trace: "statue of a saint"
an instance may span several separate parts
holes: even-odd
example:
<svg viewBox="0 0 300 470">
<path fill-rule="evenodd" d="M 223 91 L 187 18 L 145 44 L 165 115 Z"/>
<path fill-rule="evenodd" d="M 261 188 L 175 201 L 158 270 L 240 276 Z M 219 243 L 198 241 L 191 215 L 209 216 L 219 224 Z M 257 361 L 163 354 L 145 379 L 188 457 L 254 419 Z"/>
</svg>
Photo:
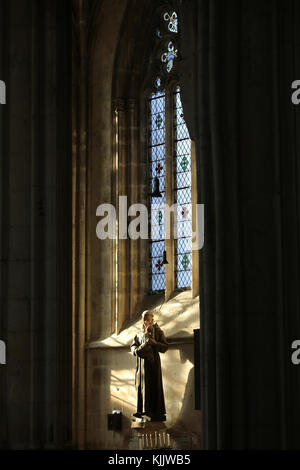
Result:
<svg viewBox="0 0 300 470">
<path fill-rule="evenodd" d="M 150 417 L 152 421 L 165 421 L 165 407 L 161 367 L 161 363 L 159 353 L 163 353 L 167 351 L 168 347 L 167 341 L 163 332 L 154 320 L 154 315 L 152 311 L 148 310 L 142 313 L 143 322 L 141 330 L 135 337 L 131 345 L 131 352 L 137 357 L 137 363 L 135 381 L 137 392 L 137 412 L 133 415 L 140 418 L 144 415 Z"/>
</svg>

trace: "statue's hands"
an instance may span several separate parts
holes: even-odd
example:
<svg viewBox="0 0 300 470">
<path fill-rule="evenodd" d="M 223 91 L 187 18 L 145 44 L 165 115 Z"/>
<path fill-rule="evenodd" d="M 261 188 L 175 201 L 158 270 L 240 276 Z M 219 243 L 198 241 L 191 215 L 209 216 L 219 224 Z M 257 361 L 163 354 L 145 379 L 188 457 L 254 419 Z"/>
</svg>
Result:
<svg viewBox="0 0 300 470">
<path fill-rule="evenodd" d="M 153 325 L 149 325 L 147 328 L 147 332 L 151 334 L 153 334 Z"/>
<path fill-rule="evenodd" d="M 158 344 L 156 340 L 152 338 L 150 339 L 149 340 L 149 344 L 154 345 Z"/>
</svg>

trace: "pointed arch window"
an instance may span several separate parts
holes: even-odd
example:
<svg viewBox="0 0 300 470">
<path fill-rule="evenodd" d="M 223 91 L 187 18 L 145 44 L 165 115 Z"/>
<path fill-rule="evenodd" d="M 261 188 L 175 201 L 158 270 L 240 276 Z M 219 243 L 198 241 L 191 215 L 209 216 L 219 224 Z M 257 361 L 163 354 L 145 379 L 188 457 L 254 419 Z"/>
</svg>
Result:
<svg viewBox="0 0 300 470">
<path fill-rule="evenodd" d="M 164 292 L 168 283 L 172 290 L 190 289 L 192 285 L 192 167 L 191 142 L 184 117 L 177 76 L 179 52 L 177 47 L 178 23 L 177 13 L 171 10 L 162 12 L 161 19 L 161 25 L 157 32 L 156 57 L 160 58 L 159 63 L 155 60 L 151 78 L 152 91 L 147 95 L 147 150 L 148 158 L 150 231 L 151 235 L 149 242 L 149 294 Z M 170 242 L 165 241 L 165 214 L 161 206 L 165 203 L 170 206 L 175 203 L 177 207 L 177 211 L 173 218 L 173 224 Z M 161 51 L 158 55 L 157 50 Z"/>
<path fill-rule="evenodd" d="M 137 49 L 137 57 L 133 70 L 127 56 L 127 48 L 120 42 L 120 53 L 116 58 L 116 75 L 114 93 L 113 122 L 115 137 L 112 148 L 114 157 L 112 169 L 112 198 L 115 202 L 116 212 L 120 213 L 120 195 L 127 195 L 127 209 L 136 203 L 148 206 L 148 237 L 143 235 L 134 239 L 129 236 L 129 226 L 135 216 L 128 215 L 127 226 L 116 223 L 116 233 L 121 234 L 112 245 L 113 274 L 111 278 L 113 293 L 111 303 L 113 315 L 112 320 L 112 330 L 117 331 L 130 319 L 134 319 L 137 313 L 161 301 L 170 299 L 176 291 L 191 290 L 191 297 L 188 292 L 180 297 L 186 299 L 197 297 L 199 280 L 198 269 L 198 251 L 191 251 L 192 243 L 191 236 L 196 230 L 193 208 L 196 202 L 195 157 L 194 146 L 190 139 L 183 112 L 179 79 L 180 51 L 178 38 L 180 34 L 180 21 L 174 8 L 175 1 L 172 6 L 157 10 L 151 9 L 151 22 L 149 18 L 146 40 L 142 41 Z M 164 204 L 171 210 L 169 215 L 165 211 Z M 172 207 L 177 204 L 176 214 L 172 212 Z M 169 227 L 171 233 L 164 233 Z"/>
</svg>

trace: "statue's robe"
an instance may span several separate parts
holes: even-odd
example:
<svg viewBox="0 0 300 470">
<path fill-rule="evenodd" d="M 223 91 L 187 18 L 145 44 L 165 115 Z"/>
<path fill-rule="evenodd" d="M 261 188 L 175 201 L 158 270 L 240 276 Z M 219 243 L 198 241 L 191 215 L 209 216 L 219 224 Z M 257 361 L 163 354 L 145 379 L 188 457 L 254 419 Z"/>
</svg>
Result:
<svg viewBox="0 0 300 470">
<path fill-rule="evenodd" d="M 135 383 L 137 391 L 137 412 L 146 414 L 152 418 L 159 418 L 166 414 L 165 406 L 161 368 L 160 353 L 166 352 L 168 348 L 168 344 L 164 334 L 160 327 L 155 323 L 153 325 L 151 337 L 157 341 L 157 345 L 150 345 L 148 342 L 148 336 L 143 330 L 136 335 L 131 345 L 131 351 L 137 359 L 137 363 L 135 379 Z"/>
</svg>

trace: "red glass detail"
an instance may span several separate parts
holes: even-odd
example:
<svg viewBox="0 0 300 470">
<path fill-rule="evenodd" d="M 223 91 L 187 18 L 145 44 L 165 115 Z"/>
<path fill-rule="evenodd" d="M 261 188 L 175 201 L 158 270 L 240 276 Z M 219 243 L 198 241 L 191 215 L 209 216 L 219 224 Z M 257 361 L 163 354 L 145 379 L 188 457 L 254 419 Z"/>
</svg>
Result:
<svg viewBox="0 0 300 470">
<path fill-rule="evenodd" d="M 160 164 L 160 163 L 155 167 L 157 168 L 155 168 L 158 174 L 160 174 L 163 168 Z"/>
<path fill-rule="evenodd" d="M 186 218 L 189 212 L 187 208 L 185 207 L 184 207 L 181 213 L 184 218 Z"/>
<path fill-rule="evenodd" d="M 156 266 L 156 267 L 158 270 L 159 272 L 160 270 L 163 265 L 162 261 L 160 260 L 158 260 L 158 261 L 155 266 Z"/>
</svg>

